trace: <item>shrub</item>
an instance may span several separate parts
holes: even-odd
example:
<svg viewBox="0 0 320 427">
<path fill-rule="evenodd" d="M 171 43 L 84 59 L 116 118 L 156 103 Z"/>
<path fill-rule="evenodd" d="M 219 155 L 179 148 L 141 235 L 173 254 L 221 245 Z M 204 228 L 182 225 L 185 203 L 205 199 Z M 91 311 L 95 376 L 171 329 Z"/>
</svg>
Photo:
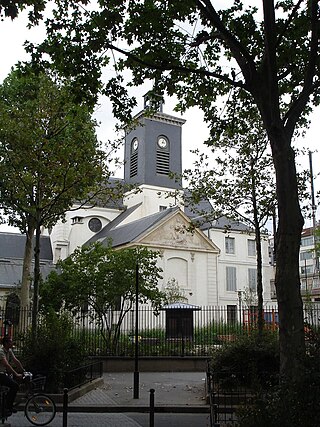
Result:
<svg viewBox="0 0 320 427">
<path fill-rule="evenodd" d="M 85 357 L 84 352 L 80 341 L 72 337 L 72 325 L 69 317 L 66 313 L 59 316 L 53 311 L 49 311 L 42 319 L 38 328 L 36 340 L 33 342 L 31 334 L 27 335 L 23 349 L 22 355 L 25 365 L 31 372 L 45 375 L 47 377 L 46 386 L 46 390 L 50 392 L 55 392 L 60 391 L 63 387 L 63 377 L 65 371 L 79 366 L 84 363 Z"/>
<path fill-rule="evenodd" d="M 309 331 L 313 333 L 308 333 L 307 354 L 302 364 L 301 374 L 298 380 L 294 381 L 283 381 L 276 385 L 274 385 L 256 398 L 253 403 L 239 411 L 239 425 L 245 427 L 288 427 L 295 426 L 314 427 L 319 425 L 320 413 L 319 397 L 320 389 L 320 336 L 319 332 Z"/>
<path fill-rule="evenodd" d="M 228 343 L 221 347 L 214 350 L 212 355 L 211 368 L 219 382 L 220 386 L 227 388 L 239 386 L 244 386 L 252 388 L 264 387 L 267 383 L 278 377 L 279 371 L 279 351 L 278 338 L 276 334 L 266 331 L 261 337 L 255 332 L 250 335 L 239 336 L 235 341 Z"/>
<path fill-rule="evenodd" d="M 290 427 L 295 426 L 314 427 L 319 425 L 320 413 L 319 398 L 320 386 L 319 377 L 316 379 L 311 373 L 306 371 L 300 380 L 296 382 L 284 383 L 272 387 L 264 394 L 257 397 L 252 404 L 245 407 L 238 412 L 239 427 Z"/>
</svg>

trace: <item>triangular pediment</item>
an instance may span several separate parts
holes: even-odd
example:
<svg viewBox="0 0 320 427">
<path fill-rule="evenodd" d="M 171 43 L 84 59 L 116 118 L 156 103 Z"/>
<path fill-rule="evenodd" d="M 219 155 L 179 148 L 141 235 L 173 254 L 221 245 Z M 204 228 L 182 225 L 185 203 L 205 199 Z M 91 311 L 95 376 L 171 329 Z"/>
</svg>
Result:
<svg viewBox="0 0 320 427">
<path fill-rule="evenodd" d="M 198 251 L 208 251 L 216 253 L 220 252 L 219 248 L 199 229 L 190 230 L 191 221 L 189 219 L 181 210 L 176 210 L 173 214 L 159 222 L 153 229 L 142 236 L 137 243 L 160 248 L 177 248 Z"/>
</svg>

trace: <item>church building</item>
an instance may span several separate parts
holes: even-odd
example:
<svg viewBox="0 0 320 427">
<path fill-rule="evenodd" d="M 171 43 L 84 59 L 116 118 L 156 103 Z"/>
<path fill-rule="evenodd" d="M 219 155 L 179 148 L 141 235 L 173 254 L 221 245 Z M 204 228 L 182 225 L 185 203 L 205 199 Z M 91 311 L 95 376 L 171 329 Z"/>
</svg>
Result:
<svg viewBox="0 0 320 427">
<path fill-rule="evenodd" d="M 195 214 L 183 204 L 183 186 L 180 178 L 171 179 L 171 172 L 179 176 L 182 171 L 182 128 L 186 120 L 164 113 L 162 105 L 151 115 L 147 113 L 148 101 L 146 96 L 144 108 L 135 117 L 139 124 L 136 128 L 126 132 L 124 151 L 124 183 L 136 185 L 140 191 L 132 190 L 127 192 L 120 203 L 79 209 L 67 212 L 65 222 L 59 222 L 52 230 L 50 235 L 53 251 L 54 262 L 67 257 L 79 246 L 97 241 L 107 245 L 110 241 L 115 249 L 129 247 L 144 246 L 161 252 L 158 262 L 163 271 L 163 278 L 158 285 L 162 290 L 170 281 L 175 280 L 189 304 L 204 306 L 236 306 L 248 290 L 254 295 L 256 290 L 256 266 L 255 235 L 247 232 L 247 226 L 221 218 L 213 224 L 206 223 L 190 232 L 189 228 Z M 269 265 L 268 245 L 267 240 L 263 240 L 263 274 L 264 298 L 266 304 L 270 302 L 270 283 L 273 268 Z M 202 201 L 200 210 L 210 212 L 212 206 L 208 201 Z"/>
</svg>

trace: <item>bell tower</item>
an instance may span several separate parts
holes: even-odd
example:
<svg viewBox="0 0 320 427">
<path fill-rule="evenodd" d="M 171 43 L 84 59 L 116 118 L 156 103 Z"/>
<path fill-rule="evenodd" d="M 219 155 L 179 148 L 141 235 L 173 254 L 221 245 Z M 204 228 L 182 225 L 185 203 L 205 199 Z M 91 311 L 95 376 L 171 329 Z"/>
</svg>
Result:
<svg viewBox="0 0 320 427">
<path fill-rule="evenodd" d="M 151 99 L 148 93 L 144 98 L 144 109 L 134 117 L 139 123 L 137 127 L 127 132 L 125 138 L 125 155 L 124 178 L 126 183 L 150 186 L 175 190 L 182 190 L 182 185 L 181 178 L 174 179 L 170 178 L 170 173 L 182 174 L 182 151 L 181 142 L 182 126 L 186 120 L 163 113 L 163 100 L 154 96 Z"/>
</svg>

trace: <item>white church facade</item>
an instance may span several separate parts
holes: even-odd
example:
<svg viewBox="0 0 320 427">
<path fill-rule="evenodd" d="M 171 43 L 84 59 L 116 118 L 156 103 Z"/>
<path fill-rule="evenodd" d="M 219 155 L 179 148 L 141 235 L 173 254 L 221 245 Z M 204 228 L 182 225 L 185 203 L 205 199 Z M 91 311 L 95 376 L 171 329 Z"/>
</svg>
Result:
<svg viewBox="0 0 320 427">
<path fill-rule="evenodd" d="M 107 245 L 110 241 L 115 249 L 136 246 L 145 246 L 161 253 L 158 262 L 163 271 L 163 280 L 158 284 L 161 289 L 173 278 L 183 292 L 188 303 L 203 306 L 211 305 L 220 306 L 236 306 L 249 288 L 254 292 L 256 287 L 256 265 L 255 238 L 253 234 L 248 233 L 246 226 L 221 218 L 212 224 L 207 224 L 188 232 L 193 216 L 190 210 L 183 206 L 183 191 L 181 179 L 170 179 L 171 172 L 178 174 L 182 172 L 182 127 L 185 120 L 163 113 L 161 105 L 158 111 L 149 117 L 143 109 L 136 117 L 140 125 L 125 134 L 125 150 L 124 183 L 137 185 L 140 191 L 129 191 L 124 197 L 119 206 L 113 205 L 83 208 L 67 212 L 65 222 L 59 222 L 50 233 L 54 263 L 59 259 L 64 259 L 81 245 L 97 241 Z M 268 243 L 266 239 L 262 241 L 263 253 L 263 277 L 264 299 L 266 305 L 271 304 L 270 287 L 273 272 L 269 262 Z M 209 202 L 204 202 L 205 207 L 209 212 L 212 207 Z"/>
</svg>

